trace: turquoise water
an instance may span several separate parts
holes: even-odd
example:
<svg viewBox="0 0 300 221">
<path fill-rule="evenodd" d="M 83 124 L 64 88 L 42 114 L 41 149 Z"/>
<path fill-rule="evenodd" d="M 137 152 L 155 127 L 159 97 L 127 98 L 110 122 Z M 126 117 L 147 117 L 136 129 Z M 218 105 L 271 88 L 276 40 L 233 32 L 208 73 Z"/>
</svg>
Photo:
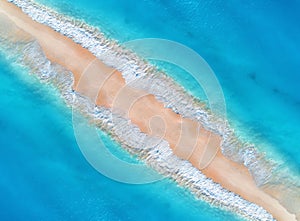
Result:
<svg viewBox="0 0 300 221">
<path fill-rule="evenodd" d="M 123 42 L 140 38 L 163 38 L 179 42 L 191 48 L 200 54 L 211 66 L 220 82 L 225 95 L 229 119 L 239 135 L 245 140 L 253 142 L 263 151 L 268 152 L 269 156 L 279 162 L 289 162 L 289 166 L 296 174 L 300 174 L 300 146 L 298 140 L 300 136 L 300 95 L 298 88 L 300 77 L 299 71 L 300 65 L 300 57 L 297 52 L 300 47 L 300 28 L 297 22 L 300 18 L 299 12 L 300 4 L 296 1 L 292 1 L 287 4 L 283 1 L 253 1 L 249 3 L 240 3 L 236 1 L 152 1 L 148 0 L 137 2 L 132 0 L 126 1 L 87 1 L 79 0 L 75 3 L 68 0 L 59 1 L 55 0 L 46 1 L 41 0 L 37 1 L 50 6 L 64 13 L 84 20 L 91 24 L 99 27 L 109 36 Z M 198 86 L 180 72 L 170 72 L 169 74 L 195 94 L 202 96 Z"/>
<path fill-rule="evenodd" d="M 44 3 L 57 8 L 65 13 L 84 19 L 89 23 L 98 26 L 110 36 L 122 42 L 145 37 L 155 37 L 164 38 L 180 42 L 192 48 L 205 58 L 214 70 L 224 90 L 230 121 L 244 139 L 254 142 L 271 156 L 289 165 L 295 173 L 300 173 L 300 151 L 298 139 L 300 135 L 300 95 L 297 90 L 300 78 L 299 69 L 300 28 L 297 23 L 299 19 L 298 11 L 300 6 L 296 1 L 285 2 L 257 1 L 243 5 L 235 1 L 141 1 L 61 1 L 53 0 L 49 1 L 39 0 Z M 167 220 L 234 220 L 233 216 L 219 210 L 210 208 L 207 204 L 194 201 L 191 196 L 175 186 L 172 182 L 164 181 L 155 184 L 134 186 L 117 183 L 106 178 L 96 172 L 87 164 L 76 145 L 71 124 L 71 113 L 64 106 L 57 96 L 53 96 L 54 90 L 40 85 L 18 69 L 14 69 L 1 57 L 0 69 L 1 75 L 1 113 L 0 183 L 0 212 L 1 220 L 21 220 L 25 218 L 33 220 L 134 220 L 140 219 Z M 177 73 L 170 74 L 196 94 L 198 89 L 183 76 Z"/>
<path fill-rule="evenodd" d="M 0 60 L 0 75 L 1 79 L 0 88 L 1 97 L 0 102 L 0 175 L 0 220 L 135 220 L 214 220 L 218 221 L 225 220 L 239 220 L 235 216 L 210 206 L 203 202 L 197 201 L 186 191 L 176 186 L 174 182 L 166 180 L 146 185 L 130 185 L 116 182 L 100 174 L 87 163 L 77 146 L 72 127 L 71 110 L 67 109 L 55 90 L 38 82 L 33 76 L 29 76 L 27 71 L 13 65 L 1 55 Z M 105 141 L 109 143 L 114 153 L 118 155 L 118 146 L 106 137 Z"/>
</svg>

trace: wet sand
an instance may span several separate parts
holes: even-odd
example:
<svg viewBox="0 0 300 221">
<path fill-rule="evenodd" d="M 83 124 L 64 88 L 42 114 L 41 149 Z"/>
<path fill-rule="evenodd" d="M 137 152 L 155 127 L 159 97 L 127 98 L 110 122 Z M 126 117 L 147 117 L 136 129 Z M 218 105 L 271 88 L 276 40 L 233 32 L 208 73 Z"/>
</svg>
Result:
<svg viewBox="0 0 300 221">
<path fill-rule="evenodd" d="M 14 31 L 12 35 L 16 38 L 31 40 L 34 39 L 38 41 L 48 59 L 65 67 L 73 73 L 75 80 L 73 88 L 77 91 L 94 100 L 97 105 L 111 108 L 120 114 L 130 119 L 132 123 L 136 124 L 142 132 L 165 139 L 170 145 L 174 153 L 178 156 L 191 162 L 194 166 L 202 171 L 205 175 L 229 190 L 236 193 L 249 201 L 261 206 L 269 212 L 278 220 L 286 221 L 289 220 L 296 220 L 296 216 L 291 213 L 272 196 L 257 187 L 251 175 L 246 167 L 230 160 L 223 156 L 220 150 L 221 137 L 206 130 L 197 122 L 182 117 L 178 114 L 167 108 L 152 95 L 144 91 L 134 89 L 127 85 L 121 73 L 103 63 L 87 50 L 75 43 L 70 39 L 56 32 L 50 28 L 34 21 L 22 12 L 19 8 L 12 4 L 1 0 L 0 3 L 0 20 L 6 20 Z"/>
</svg>

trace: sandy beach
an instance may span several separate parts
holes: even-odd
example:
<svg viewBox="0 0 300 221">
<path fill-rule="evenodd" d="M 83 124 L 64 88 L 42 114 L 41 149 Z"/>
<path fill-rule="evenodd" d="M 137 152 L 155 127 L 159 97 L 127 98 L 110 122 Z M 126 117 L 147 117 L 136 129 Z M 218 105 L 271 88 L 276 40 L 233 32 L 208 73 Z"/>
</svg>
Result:
<svg viewBox="0 0 300 221">
<path fill-rule="evenodd" d="M 220 184 L 225 188 L 241 196 L 247 200 L 261 206 L 274 216 L 276 220 L 284 221 L 291 220 L 300 220 L 300 214 L 294 215 L 285 204 L 281 204 L 274 196 L 276 192 L 265 192 L 256 186 L 253 178 L 246 167 L 230 160 L 223 156 L 220 150 L 221 137 L 204 129 L 199 123 L 192 120 L 184 118 L 170 109 L 165 108 L 164 104 L 158 101 L 155 96 L 144 91 L 135 89 L 127 85 L 120 72 L 108 66 L 98 59 L 86 49 L 48 27 L 34 21 L 20 10 L 20 9 L 11 3 L 1 0 L 0 3 L 0 20 L 1 24 L 6 23 L 9 29 L 11 36 L 24 40 L 30 40 L 34 39 L 38 41 L 48 59 L 63 66 L 74 74 L 75 82 L 73 89 L 95 101 L 95 104 L 113 109 L 125 117 L 129 118 L 133 124 L 137 125 L 141 131 L 147 134 L 165 139 L 169 144 L 175 154 L 184 159 L 188 160 L 208 177 Z"/>
</svg>

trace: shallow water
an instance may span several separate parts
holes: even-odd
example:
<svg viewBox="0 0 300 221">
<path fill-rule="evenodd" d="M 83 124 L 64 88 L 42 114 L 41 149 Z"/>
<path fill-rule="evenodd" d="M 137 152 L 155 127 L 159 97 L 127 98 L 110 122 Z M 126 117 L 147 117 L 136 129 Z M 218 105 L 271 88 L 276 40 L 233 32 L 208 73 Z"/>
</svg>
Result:
<svg viewBox="0 0 300 221">
<path fill-rule="evenodd" d="M 117 38 L 120 42 L 141 37 L 161 37 L 179 41 L 190 46 L 203 56 L 208 61 L 215 71 L 221 83 L 225 93 L 230 119 L 244 139 L 251 140 L 267 151 L 269 155 L 288 162 L 295 172 L 299 172 L 300 165 L 298 144 L 296 138 L 300 136 L 299 121 L 299 95 L 296 91 L 296 83 L 299 75 L 295 74 L 298 66 L 294 51 L 300 45 L 294 37 L 300 32 L 293 25 L 293 20 L 281 17 L 274 19 L 276 14 L 272 10 L 278 10 L 277 6 L 258 3 L 246 6 L 232 5 L 221 5 L 219 1 L 196 6 L 192 3 L 182 5 L 181 1 L 171 4 L 167 1 L 161 3 L 146 1 L 140 3 L 137 7 L 131 7 L 137 3 L 129 2 L 116 9 L 114 2 L 105 3 L 101 2 L 88 4 L 84 1 L 76 1 L 76 3 L 67 2 L 57 5 L 62 10 L 80 18 L 85 18 L 88 22 L 99 26 L 103 29 L 112 37 Z M 81 188 L 68 193 L 74 198 L 66 199 L 59 206 L 61 210 L 59 214 L 66 219 L 72 218 L 73 210 L 79 209 L 90 212 L 81 212 L 81 218 L 87 217 L 88 213 L 95 214 L 91 217 L 102 216 L 90 208 L 99 203 L 89 198 L 98 192 L 98 187 L 94 188 L 87 197 L 91 201 L 91 207 L 84 207 L 82 191 L 89 186 L 93 176 Z M 189 211 L 196 216 L 190 218 L 204 219 L 216 215 L 216 220 L 220 219 L 231 220 L 230 216 L 218 210 L 211 210 L 207 204 L 195 204 L 198 209 L 193 208 L 179 209 L 182 205 L 175 203 L 174 208 L 168 215 L 172 219 L 177 216 L 181 217 Z M 129 194 L 122 199 L 123 206 L 112 205 L 98 209 L 104 213 L 105 209 L 114 211 L 106 213 L 114 219 L 126 219 L 124 214 L 135 213 L 127 206 Z M 165 200 L 173 205 L 175 200 L 179 198 L 178 194 L 181 190 L 175 188 Z M 105 187 L 112 190 L 104 194 L 114 197 L 114 188 L 122 188 L 113 186 L 114 182 L 103 179 L 109 184 Z M 70 130 L 68 135 L 62 134 L 63 136 L 72 137 L 62 146 L 76 146 Z M 153 213 L 155 206 L 146 211 L 139 211 L 135 218 L 142 217 L 147 213 Z M 187 81 L 183 75 L 172 72 L 171 74 L 179 81 L 183 83 Z M 166 207 L 162 207 L 153 219 L 163 218 Z M 118 193 L 116 198 L 110 199 L 98 199 L 104 204 L 113 201 L 120 197 Z M 149 186 L 149 190 L 145 187 L 140 187 L 142 196 L 155 186 Z M 30 198 L 32 186 L 28 185 L 24 193 Z M 65 120 L 57 119 L 64 125 L 70 125 L 67 115 Z M 62 192 L 54 190 L 51 194 L 61 198 Z M 46 208 L 54 203 L 47 199 L 43 201 Z M 158 184 L 157 191 L 170 184 Z M 281 61 L 283 53 L 292 56 Z M 274 37 L 268 33 L 273 33 L 275 29 L 280 33 Z M 163 200 L 155 200 L 154 204 L 162 205 Z M 62 155 L 58 164 L 66 164 Z M 76 166 L 71 168 L 67 175 L 77 170 Z M 197 95 L 197 88 L 190 87 L 189 89 Z M 52 177 L 51 172 L 46 180 L 51 183 Z M 272 7 L 268 15 L 263 9 Z M 81 164 L 74 159 L 74 164 L 81 168 Z M 65 205 L 69 214 L 61 211 Z M 293 28 L 285 30 L 288 22 Z M 201 218 L 199 210 L 206 210 Z M 35 111 L 31 110 L 25 116 L 30 116 Z M 286 37 L 286 43 L 277 39 Z M 58 112 L 64 112 L 60 109 L 53 115 L 60 116 Z M 30 125 L 28 118 L 24 117 L 27 122 L 23 125 Z M 62 138 L 52 142 L 60 142 L 67 138 Z M 25 88 L 27 84 L 21 84 L 20 89 Z M 48 95 L 46 100 L 56 99 Z M 280 56 L 273 52 L 280 50 Z M 187 199 L 186 204 L 190 204 L 191 199 Z M 27 88 L 28 94 L 33 88 Z M 35 179 L 44 179 L 43 175 Z M 71 10 L 70 5 L 78 10 Z M 96 172 L 89 172 L 97 177 Z M 152 12 L 144 16 L 148 10 Z M 77 151 L 77 159 L 81 157 Z M 37 200 L 31 204 L 39 204 Z M 45 90 L 40 95 L 44 97 Z M 57 125 L 48 128 L 55 129 Z M 66 178 L 67 183 L 73 183 Z M 135 187 L 130 189 L 135 193 Z M 257 19 L 263 20 L 258 24 Z M 54 175 L 54 179 L 61 180 Z M 165 21 L 162 27 L 161 20 Z M 50 2 L 56 6 L 55 1 Z M 37 99 L 32 95 L 32 100 Z M 75 199 L 80 199 L 79 204 Z M 283 16 L 286 12 L 280 12 Z M 15 81 L 9 84 L 15 85 Z M 33 83 L 29 87 L 35 87 Z M 49 151 L 53 146 L 49 145 Z M 75 201 L 74 205 L 69 201 Z M 56 211 L 58 205 L 54 205 Z M 184 85 L 189 87 L 188 82 Z M 290 16 L 294 16 L 292 11 Z M 145 27 L 145 23 L 150 25 Z M 268 27 L 267 32 L 264 27 Z M 12 113 L 10 109 L 6 111 Z M 78 173 L 79 178 L 82 173 Z"/>
<path fill-rule="evenodd" d="M 0 60 L 0 69 L 1 79 L 0 90 L 2 95 L 0 102 L 1 110 L 0 159 L 0 169 L 1 173 L 0 184 L 1 188 L 0 213 L 1 220 L 129 220 L 138 220 L 142 219 L 157 220 L 180 220 L 184 219 L 195 220 L 222 220 L 226 219 L 235 220 L 240 220 L 229 213 L 211 207 L 206 203 L 195 200 L 191 195 L 168 180 L 146 185 L 131 185 L 115 182 L 103 176 L 96 171 L 86 162 L 77 145 L 73 133 L 71 111 L 67 109 L 55 90 L 38 82 L 33 76 L 29 76 L 26 70 L 14 67 L 1 55 Z M 105 141 L 111 146 L 113 152 L 121 157 L 127 157 L 118 150 L 119 146 L 104 136 Z"/>
<path fill-rule="evenodd" d="M 299 3 L 295 2 L 284 3 L 268 1 L 256 1 L 245 4 L 229 1 L 225 3 L 221 1 L 200 2 L 196 1 L 142 1 L 137 4 L 133 1 L 120 2 L 116 1 L 102 2 L 86 1 L 80 0 L 75 2 L 51 0 L 47 1 L 39 0 L 38 2 L 51 6 L 65 13 L 84 20 L 91 24 L 99 27 L 109 36 L 123 42 L 140 38 L 162 38 L 176 41 L 190 47 L 201 55 L 212 67 L 224 91 L 230 121 L 245 140 L 253 142 L 278 161 L 289 162 L 289 166 L 293 167 L 294 172 L 300 174 L 300 148 L 297 139 L 300 135 L 300 114 L 300 94 L 296 91 L 300 79 L 299 68 L 299 56 L 296 52 L 300 47 L 300 29 L 297 23 L 299 16 L 296 9 L 300 9 Z M 199 96 L 203 95 L 197 86 L 181 72 L 173 70 L 168 73 L 194 94 Z"/>
</svg>

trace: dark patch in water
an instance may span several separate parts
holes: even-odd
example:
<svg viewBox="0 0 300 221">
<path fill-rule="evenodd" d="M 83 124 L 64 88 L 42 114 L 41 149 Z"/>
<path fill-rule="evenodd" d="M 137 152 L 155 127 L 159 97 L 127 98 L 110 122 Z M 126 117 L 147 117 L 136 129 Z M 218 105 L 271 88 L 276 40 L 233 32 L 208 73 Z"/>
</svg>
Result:
<svg viewBox="0 0 300 221">
<path fill-rule="evenodd" d="M 125 25 L 126 24 L 127 24 L 131 23 L 129 18 L 125 17 L 127 18 L 124 18 Z"/>
<path fill-rule="evenodd" d="M 300 107 L 300 101 L 298 100 L 296 100 L 294 104 L 297 108 Z"/>
<path fill-rule="evenodd" d="M 275 88 L 272 89 L 273 93 L 277 93 L 276 94 L 280 93 L 279 89 Z"/>
<path fill-rule="evenodd" d="M 248 76 L 251 80 L 256 81 L 256 73 L 254 72 L 252 72 L 248 74 Z"/>
<path fill-rule="evenodd" d="M 190 38 L 194 38 L 195 37 L 193 33 L 189 31 L 187 31 L 187 36 Z"/>
</svg>

